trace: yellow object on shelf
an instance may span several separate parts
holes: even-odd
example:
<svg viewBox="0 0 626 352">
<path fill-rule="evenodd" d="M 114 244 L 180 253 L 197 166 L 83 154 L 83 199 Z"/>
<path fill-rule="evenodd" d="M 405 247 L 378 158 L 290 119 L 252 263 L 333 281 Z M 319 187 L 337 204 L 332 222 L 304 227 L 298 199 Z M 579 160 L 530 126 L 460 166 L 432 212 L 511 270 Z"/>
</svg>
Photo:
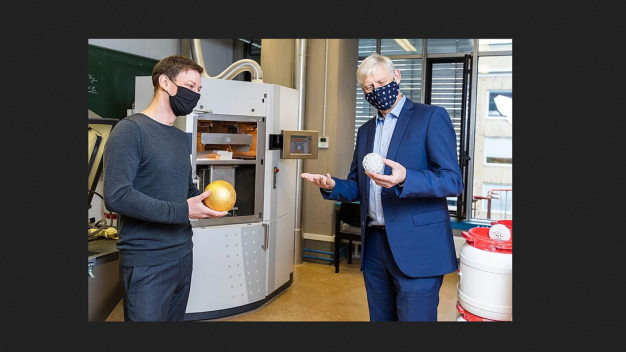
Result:
<svg viewBox="0 0 626 352">
<path fill-rule="evenodd" d="M 101 237 L 113 239 L 117 240 L 119 237 L 117 234 L 117 229 L 113 227 L 107 227 L 99 232 L 96 237 Z M 99 228 L 93 228 L 88 230 L 90 235 L 100 230 Z"/>
</svg>

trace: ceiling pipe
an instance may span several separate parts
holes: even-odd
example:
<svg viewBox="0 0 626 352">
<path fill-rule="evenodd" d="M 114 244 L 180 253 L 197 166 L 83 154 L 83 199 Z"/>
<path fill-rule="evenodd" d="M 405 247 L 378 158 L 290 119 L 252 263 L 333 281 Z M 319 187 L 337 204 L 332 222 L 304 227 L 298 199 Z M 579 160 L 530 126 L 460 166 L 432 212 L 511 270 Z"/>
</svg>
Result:
<svg viewBox="0 0 626 352">
<path fill-rule="evenodd" d="M 255 61 L 250 59 L 245 59 L 239 60 L 229 66 L 220 74 L 214 77 L 209 76 L 205 66 L 202 52 L 200 39 L 192 39 L 190 47 L 192 56 L 192 59 L 204 69 L 202 75 L 207 78 L 224 79 L 231 80 L 239 74 L 243 72 L 251 72 L 251 81 L 254 83 L 263 83 L 262 67 Z"/>
</svg>

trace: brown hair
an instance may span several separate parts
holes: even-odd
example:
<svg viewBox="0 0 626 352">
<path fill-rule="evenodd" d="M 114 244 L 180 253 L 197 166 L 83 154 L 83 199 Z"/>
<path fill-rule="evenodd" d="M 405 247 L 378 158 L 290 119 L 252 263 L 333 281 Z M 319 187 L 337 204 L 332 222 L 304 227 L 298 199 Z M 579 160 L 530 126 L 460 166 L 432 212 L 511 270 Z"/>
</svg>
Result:
<svg viewBox="0 0 626 352">
<path fill-rule="evenodd" d="M 186 57 L 178 55 L 170 56 L 163 59 L 156 64 L 152 72 L 152 81 L 155 93 L 159 87 L 158 80 L 161 75 L 165 75 L 171 79 L 173 79 L 181 72 L 185 72 L 189 70 L 194 70 L 201 74 L 204 70 L 203 67 Z"/>
</svg>

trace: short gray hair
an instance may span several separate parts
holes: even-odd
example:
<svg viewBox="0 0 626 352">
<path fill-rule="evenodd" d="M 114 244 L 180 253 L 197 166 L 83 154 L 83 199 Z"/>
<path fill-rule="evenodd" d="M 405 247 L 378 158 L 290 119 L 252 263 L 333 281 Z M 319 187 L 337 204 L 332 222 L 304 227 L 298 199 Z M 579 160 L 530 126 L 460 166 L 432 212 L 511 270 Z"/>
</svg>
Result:
<svg viewBox="0 0 626 352">
<path fill-rule="evenodd" d="M 395 71 L 395 67 L 392 62 L 388 57 L 375 53 L 373 53 L 365 59 L 358 68 L 356 75 L 357 81 L 359 85 L 362 85 L 363 80 L 366 76 L 371 75 L 376 68 L 381 65 L 389 72 L 394 75 Z"/>
</svg>

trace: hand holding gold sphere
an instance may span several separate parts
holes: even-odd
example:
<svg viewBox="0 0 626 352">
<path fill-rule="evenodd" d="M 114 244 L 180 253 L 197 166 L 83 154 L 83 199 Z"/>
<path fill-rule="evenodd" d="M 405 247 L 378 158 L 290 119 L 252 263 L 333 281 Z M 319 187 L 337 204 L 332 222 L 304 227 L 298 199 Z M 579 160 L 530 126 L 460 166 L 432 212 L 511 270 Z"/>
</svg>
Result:
<svg viewBox="0 0 626 352">
<path fill-rule="evenodd" d="M 228 211 L 232 209 L 236 201 L 236 192 L 233 186 L 229 182 L 222 180 L 217 180 L 212 182 L 205 187 L 204 191 L 210 190 L 211 192 L 209 196 L 204 199 L 204 204 L 208 207 L 215 210 L 220 211 Z"/>
</svg>

